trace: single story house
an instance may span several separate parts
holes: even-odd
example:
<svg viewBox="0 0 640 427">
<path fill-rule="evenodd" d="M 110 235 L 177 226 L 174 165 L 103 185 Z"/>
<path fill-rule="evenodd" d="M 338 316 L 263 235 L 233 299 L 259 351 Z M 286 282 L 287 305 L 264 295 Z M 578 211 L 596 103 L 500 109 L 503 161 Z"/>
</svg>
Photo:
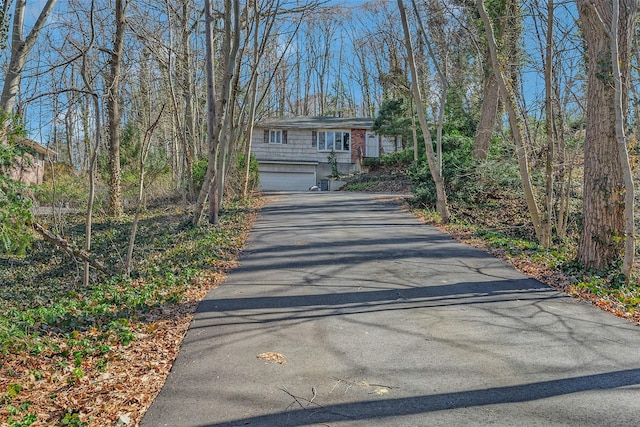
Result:
<svg viewBox="0 0 640 427">
<path fill-rule="evenodd" d="M 329 161 L 329 155 L 334 151 L 339 174 L 349 174 L 360 170 L 362 159 L 366 157 L 379 157 L 380 153 L 395 151 L 393 138 L 382 137 L 373 132 L 373 119 L 367 118 L 321 117 L 293 117 L 267 120 L 257 123 L 254 129 L 251 152 L 255 155 L 259 165 L 260 189 L 267 190 L 283 190 L 287 191 L 306 190 L 315 185 L 321 185 L 332 173 L 332 166 Z"/>
<path fill-rule="evenodd" d="M 35 141 L 31 139 L 23 137 L 15 137 L 15 143 L 27 149 L 24 154 L 16 159 L 16 162 L 9 172 L 9 176 L 16 181 L 21 181 L 28 185 L 37 185 L 42 184 L 44 176 L 45 164 L 45 160 L 53 159 L 57 156 L 56 152 L 40 145 Z"/>
</svg>

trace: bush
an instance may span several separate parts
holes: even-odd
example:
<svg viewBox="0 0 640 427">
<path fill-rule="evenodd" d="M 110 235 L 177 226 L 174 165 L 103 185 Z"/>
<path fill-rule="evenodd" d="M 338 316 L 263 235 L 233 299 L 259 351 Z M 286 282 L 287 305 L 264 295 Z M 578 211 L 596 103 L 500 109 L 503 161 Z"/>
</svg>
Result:
<svg viewBox="0 0 640 427">
<path fill-rule="evenodd" d="M 413 162 L 414 158 L 413 148 L 391 153 L 386 153 L 377 158 L 364 158 L 362 164 L 363 166 L 373 170 L 385 166 L 403 166 L 408 167 Z"/>
<path fill-rule="evenodd" d="M 380 160 L 383 165 L 404 166 L 409 166 L 414 160 L 414 155 L 413 148 L 408 148 L 401 151 L 387 154 L 383 154 L 380 158 Z"/>
<path fill-rule="evenodd" d="M 88 178 L 80 174 L 68 164 L 60 163 L 54 163 L 52 167 L 49 164 L 45 169 L 45 175 L 43 185 L 33 187 L 36 199 L 40 206 L 65 206 L 83 209 L 87 207 L 89 192 L 88 185 Z"/>
<path fill-rule="evenodd" d="M 194 189 L 199 192 L 202 187 L 206 173 L 208 165 L 208 160 L 205 156 L 197 159 L 193 162 L 192 171 Z"/>
<path fill-rule="evenodd" d="M 471 157 L 472 145 L 472 138 L 461 136 L 444 135 L 443 140 L 443 174 L 448 200 L 464 207 L 476 207 L 483 204 L 489 199 L 497 197 L 506 190 L 517 188 L 520 184 L 518 171 L 516 166 L 505 162 L 495 163 L 488 165 L 481 165 Z M 409 168 L 409 175 L 417 203 L 430 207 L 435 206 L 436 198 L 435 185 L 431 176 L 427 160 L 423 158 Z"/>
</svg>

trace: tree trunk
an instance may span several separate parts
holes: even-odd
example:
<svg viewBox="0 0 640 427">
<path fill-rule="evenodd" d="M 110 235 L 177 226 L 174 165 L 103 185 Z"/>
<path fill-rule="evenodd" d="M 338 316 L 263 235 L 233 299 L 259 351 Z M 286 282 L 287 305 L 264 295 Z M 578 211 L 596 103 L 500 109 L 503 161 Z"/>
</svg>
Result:
<svg viewBox="0 0 640 427">
<path fill-rule="evenodd" d="M 254 20 L 253 57 L 252 73 L 248 90 L 249 96 L 249 115 L 247 123 L 246 140 L 247 138 L 245 153 L 245 165 L 242 196 L 247 199 L 249 193 L 249 187 L 251 167 L 251 151 L 258 96 L 258 66 L 261 55 L 260 46 L 258 37 L 260 25 L 260 14 L 257 0 L 253 0 L 252 5 L 254 13 Z M 296 65 L 297 75 L 296 84 L 297 100 L 299 100 L 300 88 L 300 64 Z M 297 109 L 296 105 L 296 113 L 298 113 Z"/>
<path fill-rule="evenodd" d="M 499 85 L 500 92 L 507 111 L 511 130 L 515 145 L 522 185 L 529 212 L 538 242 L 542 242 L 541 220 L 530 176 L 526 148 L 523 143 L 522 132 L 518 122 L 518 116 L 513 96 L 507 86 L 505 77 L 498 58 L 497 47 L 492 26 L 484 5 L 483 0 L 476 0 L 477 8 L 483 22 L 493 67 L 496 79 Z"/>
<path fill-rule="evenodd" d="M 422 98 L 419 87 L 418 77 L 411 39 L 407 21 L 406 12 L 402 0 L 398 0 L 398 4 L 400 12 L 404 33 L 409 65 L 411 70 L 412 80 L 411 84 L 412 94 L 415 101 L 418 117 L 423 133 L 427 158 L 432 178 L 434 181 L 436 189 L 436 210 L 440 214 L 442 222 L 449 222 L 450 216 L 447 204 L 447 199 L 441 172 L 437 166 L 430 133 L 426 119 Z"/>
<path fill-rule="evenodd" d="M 578 261 L 589 269 L 602 269 L 618 261 L 622 252 L 625 231 L 624 186 L 622 169 L 629 166 L 621 163 L 615 130 L 616 126 L 615 89 L 611 58 L 610 32 L 605 22 L 610 22 L 612 9 L 611 4 L 607 0 L 577 1 L 586 46 L 588 62 L 587 122 L 584 146 L 583 225 L 578 247 Z M 621 83 L 622 87 L 628 87 L 629 77 L 629 62 L 631 46 L 631 35 L 634 28 L 637 4 L 636 0 L 625 0 L 620 3 L 620 16 L 618 32 L 618 42 Z M 627 105 L 628 96 L 625 91 L 622 95 L 622 105 Z"/>
<path fill-rule="evenodd" d="M 207 99 L 208 113 L 207 130 L 209 146 L 208 165 L 204 183 L 196 204 L 193 221 L 194 226 L 199 224 L 207 197 L 209 197 L 209 220 L 211 224 L 217 225 L 218 215 L 218 196 L 216 175 L 224 172 L 217 169 L 217 156 L 225 154 L 220 149 L 220 135 L 227 111 L 231 88 L 239 45 L 240 30 L 239 21 L 239 0 L 225 0 L 224 26 L 221 57 L 224 61 L 224 66 L 219 95 L 216 100 L 215 81 L 213 30 L 213 20 L 210 0 L 206 0 L 205 4 L 207 56 Z"/>
<path fill-rule="evenodd" d="M 553 60 L 554 0 L 548 0 L 547 15 L 547 25 L 545 55 L 545 67 L 544 71 L 545 83 L 546 137 L 547 135 L 547 146 L 545 164 L 545 207 L 542 219 L 541 230 L 541 245 L 550 247 L 552 238 L 553 213 L 554 195 L 554 174 L 555 152 L 555 116 L 553 106 L 553 84 L 554 73 Z"/>
<path fill-rule="evenodd" d="M 107 103 L 109 138 L 109 172 L 110 176 L 109 187 L 109 203 L 111 214 L 115 217 L 119 217 L 123 215 L 121 180 L 120 145 L 121 117 L 120 102 L 119 98 L 120 92 L 121 67 L 124 47 L 124 40 L 126 23 L 125 10 L 125 0 L 115 0 L 115 35 L 113 49 L 111 53 L 110 64 L 110 70 L 107 81 Z"/>
<path fill-rule="evenodd" d="M 190 27 L 189 22 L 189 5 L 186 1 L 182 7 L 182 19 L 181 47 L 183 50 L 181 57 L 181 68 L 182 92 L 185 111 L 184 112 L 184 130 L 180 130 L 185 137 L 183 141 L 184 159 L 185 163 L 184 168 L 184 174 L 187 186 L 188 198 L 192 202 L 195 198 L 195 191 L 193 183 L 193 169 L 196 133 L 193 95 L 195 92 L 195 87 L 192 75 L 192 57 L 190 40 L 193 31 Z"/>
<path fill-rule="evenodd" d="M 631 168 L 626 142 L 625 127 L 625 114 L 622 78 L 618 40 L 620 9 L 620 0 L 614 0 L 610 31 L 611 61 L 612 65 L 615 91 L 615 129 L 617 150 L 622 169 L 625 199 L 624 210 L 625 226 L 624 253 L 622 271 L 628 284 L 631 280 L 635 251 L 634 190 L 633 174 Z M 627 60 L 631 57 L 629 52 Z M 636 1 L 636 10 L 638 4 Z M 628 67 L 628 63 L 624 65 Z"/>
<path fill-rule="evenodd" d="M 498 83 L 493 70 L 486 78 L 483 92 L 483 96 L 480 119 L 478 125 L 473 145 L 472 155 L 475 160 L 482 161 L 487 161 L 491 141 L 496 124 L 500 95 Z"/>
<path fill-rule="evenodd" d="M 83 121 L 87 168 L 89 181 L 89 191 L 87 205 L 87 210 L 85 216 L 85 241 L 84 248 L 87 253 L 90 253 L 92 242 L 92 230 L 93 212 L 97 183 L 97 163 L 98 151 L 101 144 L 101 138 L 102 130 L 101 119 L 102 115 L 99 96 L 93 90 L 87 69 L 88 53 L 92 48 L 95 39 L 94 16 L 94 1 L 92 1 L 90 12 L 90 25 L 91 29 L 89 45 L 85 49 L 82 58 L 81 75 L 86 91 L 87 91 Z M 93 103 L 95 119 L 95 143 L 92 147 L 89 135 L 89 124 L 90 104 Z M 83 282 L 85 287 L 88 287 L 90 283 L 90 263 L 87 259 L 84 264 Z"/>
<path fill-rule="evenodd" d="M 135 243 L 140 217 L 144 202 L 144 190 L 145 184 L 146 162 L 150 151 L 153 133 L 158 125 L 164 111 L 164 106 L 163 106 L 156 119 L 148 128 L 145 132 L 142 143 L 139 164 L 139 169 L 138 194 L 136 202 L 136 208 L 129 239 L 127 254 L 124 268 L 125 274 L 130 275 L 131 273 Z"/>
<path fill-rule="evenodd" d="M 214 35 L 214 27 L 211 4 L 211 0 L 205 0 L 205 29 L 206 51 L 206 76 L 207 98 L 207 131 L 208 153 L 208 165 L 203 184 L 196 203 L 193 220 L 193 225 L 199 225 L 201 220 L 202 215 L 207 197 L 213 197 L 209 193 L 214 191 L 215 186 L 211 186 L 215 175 L 217 147 L 217 138 L 215 137 L 216 127 L 216 120 L 215 67 L 214 60 L 215 56 Z"/>
</svg>

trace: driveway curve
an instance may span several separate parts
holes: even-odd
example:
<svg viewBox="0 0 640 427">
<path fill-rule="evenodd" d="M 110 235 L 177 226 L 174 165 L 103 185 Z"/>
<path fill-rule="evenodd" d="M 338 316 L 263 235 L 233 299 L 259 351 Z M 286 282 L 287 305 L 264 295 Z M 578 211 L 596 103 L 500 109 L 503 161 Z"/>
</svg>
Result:
<svg viewBox="0 0 640 427">
<path fill-rule="evenodd" d="M 640 328 L 566 296 L 522 274 L 487 253 L 455 241 L 403 211 L 391 196 L 333 192 L 278 194 L 272 196 L 252 230 L 238 267 L 201 302 L 165 386 L 142 421 L 142 426 L 436 426 L 441 425 L 606 426 L 640 425 Z"/>
</svg>

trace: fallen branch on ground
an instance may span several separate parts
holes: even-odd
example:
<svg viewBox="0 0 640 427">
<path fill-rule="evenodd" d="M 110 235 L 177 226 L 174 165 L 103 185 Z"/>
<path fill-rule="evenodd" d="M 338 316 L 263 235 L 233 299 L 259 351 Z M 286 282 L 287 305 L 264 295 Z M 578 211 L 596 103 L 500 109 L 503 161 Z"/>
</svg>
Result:
<svg viewBox="0 0 640 427">
<path fill-rule="evenodd" d="M 113 274 L 111 270 L 105 266 L 102 262 L 91 258 L 90 254 L 78 248 L 72 243 L 46 229 L 45 227 L 35 221 L 32 225 L 33 229 L 37 232 L 47 241 L 55 245 L 69 255 L 87 262 L 93 267 L 105 274 Z"/>
</svg>

